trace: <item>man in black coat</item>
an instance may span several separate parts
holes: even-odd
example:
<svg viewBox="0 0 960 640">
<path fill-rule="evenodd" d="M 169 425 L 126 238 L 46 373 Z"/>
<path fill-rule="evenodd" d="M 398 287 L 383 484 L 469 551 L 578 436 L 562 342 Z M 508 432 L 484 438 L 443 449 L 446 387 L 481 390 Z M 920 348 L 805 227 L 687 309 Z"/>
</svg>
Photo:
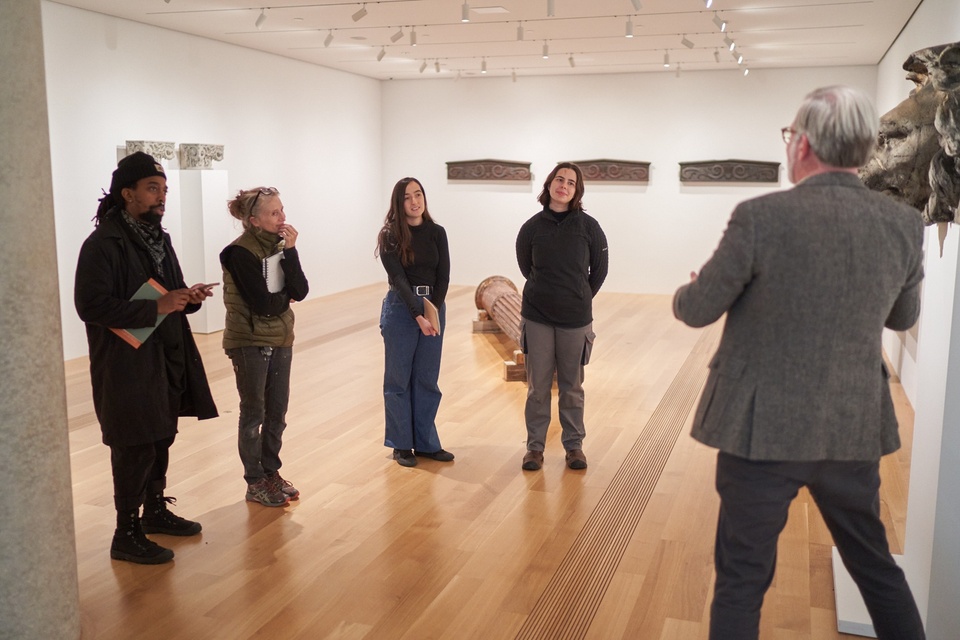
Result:
<svg viewBox="0 0 960 640">
<path fill-rule="evenodd" d="M 95 229 L 81 247 L 75 279 L 75 306 L 86 327 L 94 405 L 102 430 L 103 442 L 110 447 L 117 523 L 111 549 L 111 558 L 144 564 L 156 564 L 172 560 L 174 553 L 144 537 L 145 532 L 184 536 L 199 534 L 202 525 L 174 515 L 166 506 L 175 500 L 164 496 L 170 447 L 176 437 L 178 416 L 194 416 L 204 420 L 218 415 L 206 378 L 205 372 L 185 314 L 196 312 L 211 293 L 211 285 L 200 284 L 187 288 L 168 234 L 161 227 L 167 191 L 164 169 L 150 156 L 139 151 L 121 160 L 112 177 L 110 192 L 101 200 Z M 136 347 L 138 340 L 122 337 L 118 331 L 148 328 L 157 328 Z M 153 298 L 132 299 L 147 281 L 160 285 Z"/>
</svg>

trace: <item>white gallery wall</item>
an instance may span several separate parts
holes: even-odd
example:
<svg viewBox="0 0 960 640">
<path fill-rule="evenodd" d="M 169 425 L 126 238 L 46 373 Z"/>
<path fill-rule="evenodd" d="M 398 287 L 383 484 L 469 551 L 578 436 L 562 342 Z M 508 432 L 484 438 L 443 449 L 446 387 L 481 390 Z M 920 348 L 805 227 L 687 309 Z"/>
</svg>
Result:
<svg viewBox="0 0 960 640">
<path fill-rule="evenodd" d="M 228 192 L 223 194 L 223 215 L 227 217 L 226 200 L 242 188 L 266 185 L 278 187 L 290 222 L 299 229 L 303 265 L 311 283 L 311 297 L 369 284 L 383 271 L 372 255 L 374 236 L 382 218 L 381 165 L 381 84 L 377 81 L 292 60 L 43 1 L 42 8 L 56 230 L 65 358 L 85 355 L 87 348 L 83 327 L 73 307 L 73 277 L 80 245 L 91 231 L 101 189 L 108 189 L 119 148 L 129 139 L 225 145 L 225 158 L 213 166 L 228 173 Z M 176 232 L 178 161 L 163 162 L 171 172 L 169 226 Z M 188 284 L 203 280 L 203 274 L 184 273 Z M 172 233 L 177 250 L 181 250 L 176 233 Z"/>
<path fill-rule="evenodd" d="M 782 166 L 780 185 L 681 185 L 678 162 L 740 158 L 785 163 L 780 128 L 790 124 L 800 100 L 811 88 L 843 82 L 875 93 L 876 67 L 832 67 L 813 69 L 754 70 L 745 78 L 739 71 L 633 74 L 559 77 L 463 78 L 458 81 L 419 80 L 386 82 L 383 87 L 384 189 L 389 189 L 399 178 L 410 175 L 423 181 L 432 216 L 448 230 L 454 283 L 475 285 L 488 275 L 505 275 L 522 286 L 513 246 L 520 225 L 541 208 L 536 200 L 545 178 L 558 161 L 602 158 L 652 162 L 649 185 L 586 183 L 584 202 L 587 212 L 599 220 L 610 242 L 610 269 L 604 291 L 670 294 L 709 258 L 737 201 L 789 186 Z M 532 163 L 533 182 L 519 185 L 447 181 L 445 162 L 488 158 Z"/>
</svg>

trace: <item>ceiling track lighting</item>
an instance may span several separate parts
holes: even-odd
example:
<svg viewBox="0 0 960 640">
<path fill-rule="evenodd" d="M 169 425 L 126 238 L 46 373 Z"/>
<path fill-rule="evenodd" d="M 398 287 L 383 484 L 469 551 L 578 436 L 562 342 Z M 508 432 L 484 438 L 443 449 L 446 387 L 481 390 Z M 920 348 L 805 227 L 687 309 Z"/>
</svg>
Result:
<svg viewBox="0 0 960 640">
<path fill-rule="evenodd" d="M 398 31 L 390 36 L 390 42 L 395 43 L 403 38 L 404 34 L 402 26 L 401 26 Z"/>
<path fill-rule="evenodd" d="M 325 38 L 323 42 L 323 46 L 326 48 L 330 46 L 330 45 L 333 41 L 334 37 L 331 29 L 328 34 Z"/>
<path fill-rule="evenodd" d="M 259 31 L 266 20 L 265 8 L 261 8 L 261 12 L 255 21 L 255 26 Z"/>
<path fill-rule="evenodd" d="M 377 62 L 379 62 L 386 56 L 385 47 L 382 46 L 380 51 L 379 52 L 376 57 Z"/>
<path fill-rule="evenodd" d="M 439 60 L 438 58 L 435 62 L 435 72 L 439 74 L 441 70 Z"/>
<path fill-rule="evenodd" d="M 729 51 L 731 51 L 731 52 L 735 49 L 736 45 L 735 41 L 732 40 L 729 36 L 730 35 L 725 35 L 723 41 L 728 47 Z"/>
<path fill-rule="evenodd" d="M 364 18 L 368 13 L 365 7 L 365 4 L 363 4 L 360 9 L 351 15 L 353 22 L 357 22 Z"/>
<path fill-rule="evenodd" d="M 515 69 L 513 69 L 511 75 L 513 84 L 517 82 L 517 75 Z"/>
<path fill-rule="evenodd" d="M 721 32 L 725 31 L 727 26 L 727 22 L 719 16 L 719 14 L 715 12 L 715 14 L 712 20 L 715 25 L 719 28 Z"/>
<path fill-rule="evenodd" d="M 417 44 L 417 35 L 415 29 L 415 27 L 411 27 L 410 38 L 410 45 L 416 48 Z"/>
<path fill-rule="evenodd" d="M 544 59 L 548 59 L 549 57 L 549 48 L 547 42 L 544 42 L 542 52 L 542 58 Z"/>
<path fill-rule="evenodd" d="M 461 22 L 465 23 L 470 21 L 470 8 L 468 3 L 464 2 L 462 6 L 461 13 Z"/>
<path fill-rule="evenodd" d="M 481 73 L 486 75 L 487 71 L 487 64 L 485 59 L 482 59 L 481 68 Z"/>
<path fill-rule="evenodd" d="M 423 73 L 427 67 L 427 63 L 426 60 L 424 60 L 419 68 L 419 73 Z"/>
<path fill-rule="evenodd" d="M 555 17 L 555 0 L 547 0 L 547 17 Z"/>
<path fill-rule="evenodd" d="M 635 10 L 635 11 L 639 11 L 642 9 L 642 5 L 641 0 L 631 0 L 631 2 Z"/>
<path fill-rule="evenodd" d="M 568 59 L 569 66 L 572 68 L 575 68 L 575 61 L 573 55 L 570 55 Z"/>
<path fill-rule="evenodd" d="M 744 59 L 742 54 L 734 53 L 733 56 L 735 58 L 738 65 L 742 65 Z"/>
<path fill-rule="evenodd" d="M 679 62 L 676 66 L 675 71 L 675 77 L 679 78 L 681 69 L 680 63 Z"/>
<path fill-rule="evenodd" d="M 720 61 L 719 49 L 715 49 L 713 56 L 714 56 L 715 62 L 719 63 Z"/>
<path fill-rule="evenodd" d="M 712 4 L 713 4 L 713 0 L 704 0 L 705 6 L 707 9 L 711 8 Z"/>
<path fill-rule="evenodd" d="M 517 29 L 517 35 L 516 37 L 517 41 L 523 41 L 524 39 L 524 31 L 523 24 L 519 22 Z"/>
<path fill-rule="evenodd" d="M 749 75 L 749 68 L 745 68 L 743 74 L 745 77 Z"/>
<path fill-rule="evenodd" d="M 693 49 L 695 45 L 692 41 L 687 38 L 685 34 L 682 36 L 681 43 L 682 45 L 689 49 Z"/>
<path fill-rule="evenodd" d="M 668 68 L 670 67 L 670 63 L 669 52 L 665 50 L 663 61 L 663 66 L 664 68 Z"/>
<path fill-rule="evenodd" d="M 631 18 L 628 17 L 625 28 L 625 38 L 634 38 L 634 26 Z"/>
</svg>

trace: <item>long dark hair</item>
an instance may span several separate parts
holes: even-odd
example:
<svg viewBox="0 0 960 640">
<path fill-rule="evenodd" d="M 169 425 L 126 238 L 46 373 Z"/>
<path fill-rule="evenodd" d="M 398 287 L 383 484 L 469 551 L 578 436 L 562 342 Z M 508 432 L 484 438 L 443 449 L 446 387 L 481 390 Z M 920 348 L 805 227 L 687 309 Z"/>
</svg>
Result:
<svg viewBox="0 0 960 640">
<path fill-rule="evenodd" d="M 550 186 L 560 169 L 570 169 L 575 172 L 577 180 L 574 196 L 569 203 L 569 211 L 579 210 L 585 212 L 582 202 L 584 192 L 583 175 L 579 166 L 571 162 L 560 162 L 552 171 L 545 180 L 542 190 L 538 197 L 538 201 L 545 207 L 549 206 L 551 200 L 550 195 Z"/>
<path fill-rule="evenodd" d="M 396 251 L 399 255 L 403 266 L 409 265 L 414 258 L 411 246 L 411 233 L 404 214 L 404 200 L 407 186 L 412 182 L 416 183 L 423 194 L 424 200 L 423 220 L 427 222 L 433 221 L 428 211 L 426 194 L 420 181 L 412 177 L 405 177 L 396 183 L 392 192 L 389 208 L 378 236 L 375 257 L 385 252 L 392 252 Z"/>
</svg>

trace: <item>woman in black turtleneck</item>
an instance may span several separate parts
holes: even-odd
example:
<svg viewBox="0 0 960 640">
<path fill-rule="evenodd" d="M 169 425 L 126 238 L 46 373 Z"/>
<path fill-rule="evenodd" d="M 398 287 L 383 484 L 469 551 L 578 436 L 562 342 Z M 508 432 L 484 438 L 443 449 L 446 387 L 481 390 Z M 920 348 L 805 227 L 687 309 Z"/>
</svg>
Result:
<svg viewBox="0 0 960 640">
<path fill-rule="evenodd" d="M 574 163 L 559 163 L 548 176 L 538 199 L 544 208 L 521 227 L 516 244 L 518 263 L 526 282 L 523 290 L 521 313 L 521 343 L 525 356 L 528 390 L 525 412 L 527 435 L 527 451 L 522 462 L 523 470 L 538 470 L 542 467 L 546 436 L 551 417 L 551 392 L 553 376 L 556 371 L 559 393 L 559 415 L 567 466 L 572 469 L 585 469 L 588 463 L 581 447 L 585 432 L 583 417 L 584 412 L 583 367 L 588 362 L 595 335 L 592 330 L 592 300 L 599 290 L 607 274 L 608 254 L 606 238 L 597 221 L 585 213 L 582 204 L 584 189 L 582 171 Z"/>
<path fill-rule="evenodd" d="M 388 275 L 389 289 L 382 305 L 380 325 L 385 347 L 384 401 L 385 409 L 385 446 L 393 448 L 393 458 L 403 467 L 416 467 L 418 456 L 445 462 L 452 461 L 455 455 L 442 449 L 436 426 L 436 416 L 441 396 L 438 383 L 445 312 L 444 300 L 448 289 L 450 265 L 447 239 L 444 229 L 433 221 L 427 209 L 426 197 L 420 181 L 407 177 L 397 182 L 392 192 L 390 207 L 378 237 L 377 252 Z M 438 328 L 432 324 L 425 309 L 425 300 L 431 301 L 438 311 Z"/>
</svg>

